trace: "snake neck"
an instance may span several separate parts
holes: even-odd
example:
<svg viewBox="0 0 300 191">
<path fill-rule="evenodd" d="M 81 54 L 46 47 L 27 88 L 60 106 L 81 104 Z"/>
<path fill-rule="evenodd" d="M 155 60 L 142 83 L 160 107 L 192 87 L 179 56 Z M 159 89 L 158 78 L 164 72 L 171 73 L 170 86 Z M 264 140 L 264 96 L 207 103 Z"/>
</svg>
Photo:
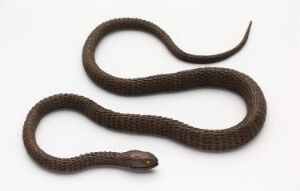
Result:
<svg viewBox="0 0 300 191">
<path fill-rule="evenodd" d="M 100 165 L 109 165 L 122 166 L 126 166 L 128 158 L 124 153 L 114 152 L 91 152 L 93 153 L 89 153 L 82 155 L 81 155 L 78 157 L 82 159 L 80 160 L 86 161 L 87 166 Z"/>
</svg>

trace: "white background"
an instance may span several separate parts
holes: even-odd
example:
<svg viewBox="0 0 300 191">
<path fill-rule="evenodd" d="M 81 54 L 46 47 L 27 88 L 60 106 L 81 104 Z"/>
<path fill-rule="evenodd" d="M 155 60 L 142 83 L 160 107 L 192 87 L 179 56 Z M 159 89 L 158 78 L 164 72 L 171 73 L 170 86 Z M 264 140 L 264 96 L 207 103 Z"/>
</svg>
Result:
<svg viewBox="0 0 300 191">
<path fill-rule="evenodd" d="M 0 85 L 1 89 L 0 110 L 0 147 L 1 159 L 0 166 L 1 190 L 121 190 L 180 190 L 184 189 L 219 190 L 299 190 L 300 128 L 299 112 L 300 108 L 299 32 L 296 0 L 260 0 L 242 1 L 238 0 L 152 1 L 132 0 L 124 1 L 108 0 L 82 1 L 0 0 Z M 56 112 L 45 117 L 39 126 L 37 134 L 38 142 L 43 149 L 56 156 L 69 157 L 87 152 L 104 150 L 123 151 L 134 149 L 152 151 L 159 159 L 160 165 L 152 171 L 141 173 L 115 168 L 95 168 L 70 175 L 53 173 L 39 167 L 26 153 L 22 140 L 22 126 L 27 113 L 34 104 L 43 98 L 58 93 L 74 93 L 83 95 L 112 110 L 122 112 L 160 115 L 177 119 L 200 128 L 220 129 L 229 127 L 239 122 L 244 117 L 246 110 L 243 100 L 235 94 L 226 91 L 209 89 L 197 89 L 178 93 L 153 95 L 136 97 L 125 97 L 112 94 L 98 87 L 88 78 L 83 69 L 81 61 L 82 47 L 87 36 L 101 22 L 117 17 L 138 17 L 154 22 L 168 32 L 178 46 L 189 53 L 206 54 L 219 53 L 233 47 L 241 40 L 249 21 L 253 19 L 253 25 L 247 45 L 235 56 L 210 66 L 232 68 L 250 75 L 261 87 L 265 94 L 268 106 L 267 120 L 262 131 L 255 139 L 245 146 L 232 152 L 220 153 L 205 153 L 163 138 L 114 132 L 99 126 L 78 113 L 67 111 Z M 167 73 L 204 66 L 199 66 L 182 62 L 173 57 L 159 41 L 151 35 L 134 31 L 116 32 L 106 37 L 97 50 L 96 59 L 100 67 L 109 73 L 121 77 L 141 77 L 161 73 Z"/>
</svg>

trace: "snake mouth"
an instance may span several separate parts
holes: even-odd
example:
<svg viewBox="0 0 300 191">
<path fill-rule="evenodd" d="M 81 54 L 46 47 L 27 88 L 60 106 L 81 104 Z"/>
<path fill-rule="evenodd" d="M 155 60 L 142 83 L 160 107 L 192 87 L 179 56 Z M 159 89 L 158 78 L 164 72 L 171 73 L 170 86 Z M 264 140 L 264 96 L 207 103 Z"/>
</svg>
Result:
<svg viewBox="0 0 300 191">
<path fill-rule="evenodd" d="M 155 163 L 147 166 L 139 166 L 141 167 L 134 166 L 129 167 L 133 169 L 137 169 L 146 170 L 151 169 L 159 165 L 157 164 L 159 163 Z"/>
</svg>

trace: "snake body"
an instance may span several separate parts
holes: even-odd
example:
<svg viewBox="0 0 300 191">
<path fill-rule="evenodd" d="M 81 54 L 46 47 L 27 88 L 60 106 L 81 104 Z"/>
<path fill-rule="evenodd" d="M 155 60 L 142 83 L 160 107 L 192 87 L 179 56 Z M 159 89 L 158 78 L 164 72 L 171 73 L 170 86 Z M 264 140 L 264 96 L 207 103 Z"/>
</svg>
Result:
<svg viewBox="0 0 300 191">
<path fill-rule="evenodd" d="M 72 94 L 60 94 L 48 97 L 37 103 L 30 111 L 24 124 L 23 133 L 23 141 L 28 153 L 37 163 L 51 170 L 71 172 L 95 165 L 113 165 L 147 169 L 154 167 L 158 164 L 157 158 L 152 153 L 135 150 L 120 153 L 118 152 L 99 152 L 89 153 L 70 158 L 61 158 L 49 155 L 39 147 L 36 141 L 35 132 L 40 120 L 48 113 L 60 109 L 69 109 L 78 111 L 85 115 L 92 120 L 106 127 L 116 130 L 145 134 L 157 135 L 170 138 L 186 145 L 194 147 L 201 150 L 218 151 L 228 150 L 236 148 L 246 143 L 256 135 L 262 127 L 266 116 L 266 102 L 263 94 L 257 83 L 248 76 L 235 70 L 213 67 L 198 68 L 174 73 L 157 75 L 141 78 L 126 79 L 113 76 L 100 69 L 95 60 L 95 50 L 99 42 L 108 34 L 117 30 L 131 29 L 144 31 L 154 35 L 163 42 L 173 55 L 182 60 L 193 63 L 210 63 L 220 61 L 232 55 L 241 49 L 247 41 L 251 25 L 251 22 L 242 40 L 237 46 L 230 50 L 220 54 L 206 56 L 189 54 L 178 48 L 168 35 L 160 28 L 154 24 L 144 20 L 128 18 L 109 20 L 101 24 L 90 34 L 85 43 L 82 56 L 84 68 L 89 77 L 99 86 L 107 90 L 118 94 L 127 95 L 134 95 L 149 94 L 161 92 L 170 92 L 202 87 L 214 87 L 226 89 L 234 92 L 240 95 L 245 101 L 247 108 L 247 114 L 241 122 L 234 126 L 226 129 L 216 130 L 199 129 L 169 118 L 159 116 L 132 114 L 125 114 L 112 111 L 101 106 L 85 97 Z"/>
</svg>

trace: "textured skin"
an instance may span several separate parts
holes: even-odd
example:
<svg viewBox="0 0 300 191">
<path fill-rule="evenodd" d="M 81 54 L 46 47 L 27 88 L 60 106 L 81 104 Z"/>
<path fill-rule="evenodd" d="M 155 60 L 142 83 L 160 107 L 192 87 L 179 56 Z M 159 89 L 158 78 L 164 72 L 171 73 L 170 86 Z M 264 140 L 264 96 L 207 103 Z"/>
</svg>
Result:
<svg viewBox="0 0 300 191">
<path fill-rule="evenodd" d="M 242 48 L 246 42 L 249 34 L 251 23 L 250 23 L 243 39 L 236 47 L 226 52 L 220 54 L 208 56 L 192 55 L 184 52 L 177 47 L 166 33 L 156 25 L 144 20 L 124 18 L 111 20 L 99 25 L 90 35 L 86 41 L 83 50 L 83 61 L 84 67 L 88 75 L 96 84 L 105 89 L 118 94 L 127 95 L 137 95 L 161 92 L 187 90 L 187 89 L 203 87 L 212 87 L 223 88 L 234 92 L 238 94 L 245 100 L 247 107 L 247 113 L 244 119 L 238 124 L 230 128 L 219 130 L 211 130 L 195 128 L 181 122 L 168 118 L 157 116 L 119 113 L 104 108 L 92 101 L 84 97 L 72 94 L 61 94 L 52 96 L 44 99 L 35 105 L 29 113 L 25 122 L 23 132 L 23 140 L 26 148 L 30 156 L 41 165 L 49 169 L 68 172 L 77 170 L 94 165 L 110 165 L 127 166 L 135 168 L 152 168 L 158 164 L 156 157 L 150 153 L 135 150 L 122 153 L 112 152 L 100 152 L 90 153 L 71 158 L 58 158 L 50 155 L 43 151 L 36 143 L 35 132 L 39 122 L 43 116 L 50 112 L 60 109 L 71 109 L 82 113 L 92 120 L 106 127 L 116 130 L 163 136 L 202 150 L 217 151 L 227 150 L 236 148 L 246 143 L 254 137 L 259 131 L 263 125 L 266 115 L 266 103 L 262 92 L 258 85 L 251 78 L 244 74 L 234 70 L 223 68 L 210 67 L 193 69 L 170 74 L 157 75 L 141 78 L 128 79 L 118 78 L 106 73 L 99 68 L 95 61 L 95 57 L 94 53 L 97 45 L 104 36 L 113 31 L 127 29 L 132 29 L 145 31 L 154 35 L 162 41 L 170 51 L 173 54 L 178 58 L 185 61 L 195 63 L 208 63 L 220 61 L 232 55 Z"/>
</svg>

